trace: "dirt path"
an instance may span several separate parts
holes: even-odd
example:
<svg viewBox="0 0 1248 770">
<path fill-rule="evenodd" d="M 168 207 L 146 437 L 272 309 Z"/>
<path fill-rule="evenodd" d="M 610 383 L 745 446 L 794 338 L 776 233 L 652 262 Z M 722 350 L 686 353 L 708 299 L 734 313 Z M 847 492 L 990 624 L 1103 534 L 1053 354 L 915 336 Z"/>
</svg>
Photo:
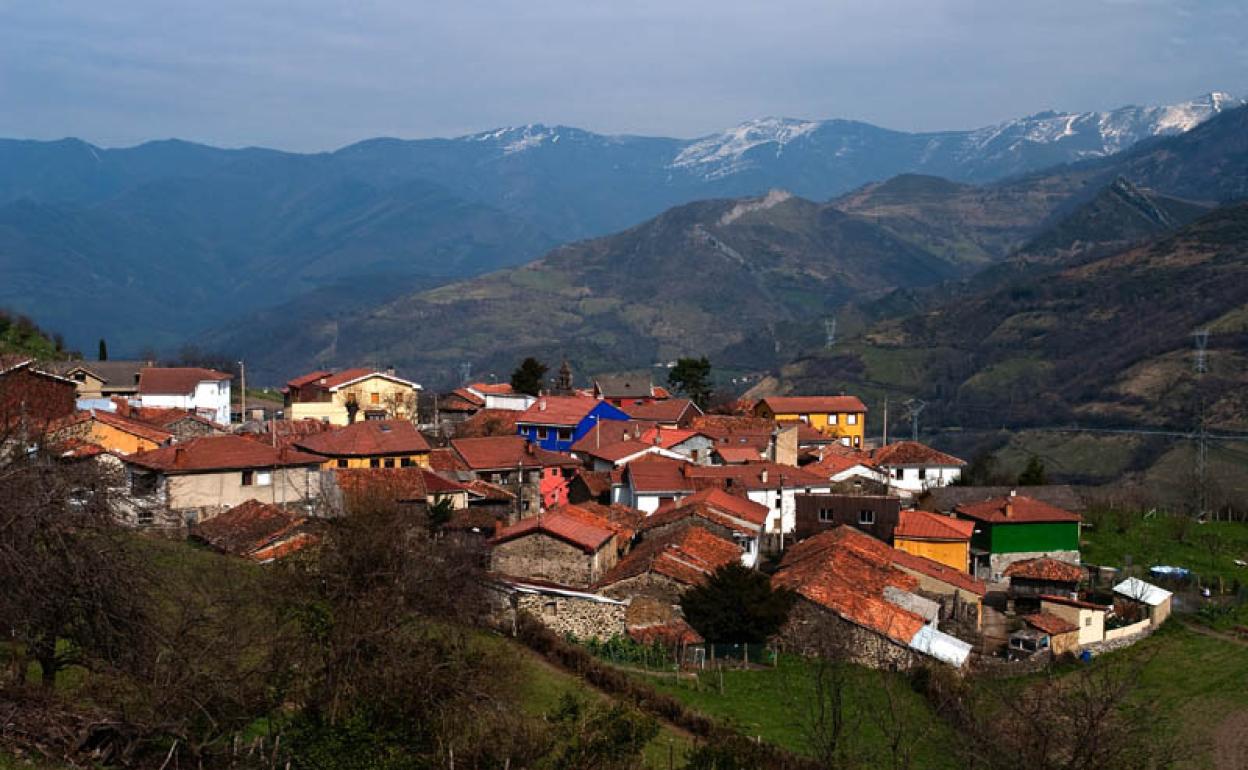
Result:
<svg viewBox="0 0 1248 770">
<path fill-rule="evenodd" d="M 1248 647 L 1248 641 L 1240 637 L 1230 634 L 1213 630 L 1199 624 L 1176 618 L 1180 624 L 1187 630 L 1212 638 L 1238 645 Z"/>
</svg>

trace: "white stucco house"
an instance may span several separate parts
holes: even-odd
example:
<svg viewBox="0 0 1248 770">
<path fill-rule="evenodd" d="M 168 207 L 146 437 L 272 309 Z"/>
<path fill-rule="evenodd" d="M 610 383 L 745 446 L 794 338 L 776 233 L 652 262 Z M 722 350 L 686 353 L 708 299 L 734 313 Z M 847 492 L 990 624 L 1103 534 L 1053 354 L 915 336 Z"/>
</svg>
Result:
<svg viewBox="0 0 1248 770">
<path fill-rule="evenodd" d="M 232 375 L 215 370 L 197 367 L 147 367 L 140 370 L 138 392 L 138 398 L 141 406 L 151 408 L 173 408 L 184 409 L 223 425 L 230 424 L 231 383 Z"/>
<path fill-rule="evenodd" d="M 958 458 L 914 441 L 900 441 L 873 450 L 870 454 L 871 464 L 883 471 L 890 487 L 902 495 L 917 495 L 933 488 L 946 486 L 959 479 L 966 462 Z"/>
</svg>

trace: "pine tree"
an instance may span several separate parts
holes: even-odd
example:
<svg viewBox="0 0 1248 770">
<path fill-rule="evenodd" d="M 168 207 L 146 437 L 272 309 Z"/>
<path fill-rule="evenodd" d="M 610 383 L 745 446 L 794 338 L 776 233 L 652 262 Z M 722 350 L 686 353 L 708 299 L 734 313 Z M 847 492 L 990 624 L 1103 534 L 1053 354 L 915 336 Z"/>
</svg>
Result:
<svg viewBox="0 0 1248 770">
<path fill-rule="evenodd" d="M 98 348 L 97 361 L 108 361 L 108 353 L 106 340 L 104 338 L 100 338 L 98 344 Z"/>
</svg>

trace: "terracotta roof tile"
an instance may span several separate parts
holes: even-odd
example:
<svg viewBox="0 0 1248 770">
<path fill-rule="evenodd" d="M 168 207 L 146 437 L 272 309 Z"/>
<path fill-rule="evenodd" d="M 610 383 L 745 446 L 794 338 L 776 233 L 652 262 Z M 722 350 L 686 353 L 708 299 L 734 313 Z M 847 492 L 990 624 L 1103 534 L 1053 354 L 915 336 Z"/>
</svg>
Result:
<svg viewBox="0 0 1248 770">
<path fill-rule="evenodd" d="M 333 373 L 329 371 L 317 370 L 292 379 L 287 382 L 287 387 L 297 389 L 313 383 L 323 378 L 329 378 Z"/>
<path fill-rule="evenodd" d="M 329 457 L 362 457 L 386 455 L 403 455 L 422 454 L 430 451 L 429 443 L 409 420 L 365 420 L 331 430 L 310 435 L 296 441 L 295 445 L 300 449 Z"/>
<path fill-rule="evenodd" d="M 624 470 L 623 474 L 634 489 L 640 492 L 694 492 L 695 488 L 693 482 L 681 471 L 687 464 L 680 461 L 657 457 L 644 457 L 627 465 Z"/>
<path fill-rule="evenodd" d="M 547 514 L 564 514 L 595 526 L 605 527 L 615 532 L 622 546 L 632 540 L 644 517 L 644 512 L 619 504 L 607 505 L 591 502 L 573 504 L 565 504 L 550 510 Z"/>
<path fill-rule="evenodd" d="M 126 462 L 137 466 L 170 474 L 319 465 L 323 460 L 318 456 L 287 449 L 274 447 L 236 435 L 198 437 L 190 441 L 131 455 L 125 458 Z"/>
<path fill-rule="evenodd" d="M 478 410 L 469 418 L 458 424 L 455 428 L 455 433 L 458 437 L 465 438 L 497 436 L 511 436 L 516 435 L 516 421 L 521 413 L 515 410 L 482 408 Z"/>
<path fill-rule="evenodd" d="M 1070 622 L 1051 613 L 1042 612 L 1023 616 L 1022 620 L 1029 625 L 1049 635 L 1059 635 L 1079 631 L 1078 627 Z"/>
<path fill-rule="evenodd" d="M 918 510 L 901 510 L 898 524 L 893 533 L 894 538 L 933 540 L 970 541 L 974 530 L 974 522 Z"/>
<path fill-rule="evenodd" d="M 737 544 L 699 527 L 688 527 L 654 538 L 647 539 L 637 546 L 602 578 L 596 586 L 600 588 L 649 572 L 661 575 L 688 586 L 701 584 L 718 568 L 739 561 L 743 551 Z"/>
<path fill-rule="evenodd" d="M 719 486 L 752 490 L 775 490 L 808 487 L 827 487 L 827 480 L 796 467 L 769 462 L 752 462 L 747 464 L 716 466 L 687 465 L 684 469 L 686 475 L 694 482 L 698 489 Z"/>
<path fill-rule="evenodd" d="M 770 511 L 765 506 L 717 488 L 702 491 L 661 507 L 641 522 L 641 530 L 649 530 L 689 518 L 702 518 L 748 536 L 758 536 Z"/>
<path fill-rule="evenodd" d="M 701 411 L 690 399 L 666 399 L 645 402 L 640 404 L 625 404 L 620 408 L 630 416 L 635 419 L 669 423 L 677 422 L 683 417 L 687 411 L 692 411 L 694 415 L 702 415 Z"/>
<path fill-rule="evenodd" d="M 894 550 L 892 560 L 895 565 L 905 569 L 909 569 L 958 588 L 984 597 L 987 592 L 986 584 L 963 571 L 958 570 L 939 562 L 899 550 Z"/>
<path fill-rule="evenodd" d="M 1071 522 L 1081 521 L 1080 515 L 1022 495 L 1016 495 L 959 505 L 955 509 L 956 513 L 980 521 L 991 523 Z"/>
<path fill-rule="evenodd" d="M 224 553 L 263 559 L 272 554 L 262 554 L 278 541 L 291 538 L 304 526 L 306 519 L 278 506 L 259 502 L 255 500 L 249 500 L 216 516 L 193 525 L 190 532 L 191 536 Z M 305 545 L 310 541 L 302 540 Z"/>
<path fill-rule="evenodd" d="M 525 519 L 498 531 L 490 543 L 496 545 L 536 533 L 542 533 L 564 541 L 579 548 L 587 554 L 591 554 L 601 549 L 614 539 L 615 533 L 605 522 L 598 524 L 587 523 L 582 516 L 574 516 L 561 513 L 551 513 Z"/>
<path fill-rule="evenodd" d="M 774 414 L 829 413 L 863 413 L 867 411 L 864 403 L 856 396 L 839 395 L 837 396 L 783 396 L 763 398 L 757 404 L 766 405 Z"/>
<path fill-rule="evenodd" d="M 716 446 L 713 451 L 722 458 L 725 463 L 732 464 L 741 464 L 760 461 L 763 457 L 757 448 L 748 446 L 742 446 L 726 445 L 724 446 Z"/>
<path fill-rule="evenodd" d="M 898 466 L 913 465 L 922 466 L 957 467 L 966 465 L 966 461 L 914 441 L 900 441 L 873 450 L 870 454 L 870 459 L 874 464 L 882 466 Z"/>
<path fill-rule="evenodd" d="M 140 375 L 138 391 L 141 395 L 172 394 L 180 395 L 193 393 L 201 382 L 213 382 L 232 380 L 232 375 L 215 370 L 197 367 L 147 367 L 140 370 Z"/>
<path fill-rule="evenodd" d="M 396 501 L 415 501 L 424 502 L 430 495 L 447 494 L 468 491 L 465 486 L 432 471 L 419 467 L 402 468 L 376 468 L 338 469 L 334 471 L 336 481 L 343 493 L 352 496 L 378 494 Z"/>
<path fill-rule="evenodd" d="M 102 410 L 84 410 L 75 413 L 54 423 L 49 429 L 53 432 L 58 432 L 83 423 L 93 421 L 153 442 L 157 444 L 162 444 L 172 440 L 173 433 L 157 428 L 147 423 L 118 415 L 114 413 Z"/>
<path fill-rule="evenodd" d="M 1046 557 L 1015 561 L 1007 567 L 1004 573 L 1005 577 L 1044 581 L 1077 583 L 1083 579 L 1083 571 L 1081 567 L 1069 563 Z"/>
<path fill-rule="evenodd" d="M 520 415 L 516 422 L 523 424 L 548 425 L 555 426 L 576 426 L 601 402 L 593 398 L 578 396 L 542 396 Z"/>
<path fill-rule="evenodd" d="M 532 445 L 520 435 L 452 439 L 451 445 L 470 470 L 478 471 L 501 470 L 513 470 L 518 467 L 531 468 L 558 466 L 563 467 L 574 467 L 580 464 L 575 458 L 567 454 L 547 451 Z"/>
</svg>

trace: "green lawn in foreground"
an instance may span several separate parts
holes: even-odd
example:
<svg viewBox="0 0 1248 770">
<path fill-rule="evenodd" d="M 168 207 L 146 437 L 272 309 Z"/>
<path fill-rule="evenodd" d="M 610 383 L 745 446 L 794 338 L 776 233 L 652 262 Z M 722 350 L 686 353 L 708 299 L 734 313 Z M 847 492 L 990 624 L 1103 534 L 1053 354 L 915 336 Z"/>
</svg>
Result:
<svg viewBox="0 0 1248 770">
<path fill-rule="evenodd" d="M 646 676 L 646 680 L 660 690 L 679 698 L 690 706 L 733 727 L 749 737 L 760 736 L 763 740 L 799 753 L 810 753 L 806 728 L 815 698 L 813 667 L 810 662 L 796 657 L 782 656 L 775 669 L 723 671 L 723 693 L 720 689 L 720 673 L 711 671 L 701 673 L 695 681 L 674 680 L 670 677 Z M 850 736 L 850 751 L 868 767 L 888 765 L 889 757 L 884 743 L 886 735 L 880 715 L 888 712 L 884 683 L 886 677 L 897 702 L 907 735 L 915 737 L 915 767 L 938 769 L 955 767 L 946 750 L 950 740 L 949 728 L 932 713 L 921 696 L 913 691 L 904 677 L 898 674 L 851 667 L 847 710 L 854 722 L 847 731 Z"/>
</svg>

